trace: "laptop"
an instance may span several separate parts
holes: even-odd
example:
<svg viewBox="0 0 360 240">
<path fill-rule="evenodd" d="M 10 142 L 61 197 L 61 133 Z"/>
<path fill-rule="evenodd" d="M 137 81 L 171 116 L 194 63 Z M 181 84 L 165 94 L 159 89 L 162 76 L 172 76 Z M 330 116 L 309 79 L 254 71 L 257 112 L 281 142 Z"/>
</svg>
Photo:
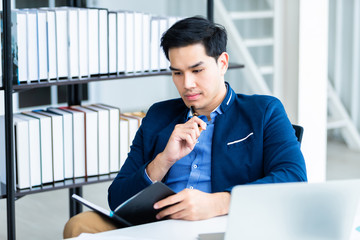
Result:
<svg viewBox="0 0 360 240">
<path fill-rule="evenodd" d="M 214 234 L 200 234 L 199 239 L 203 240 L 212 239 L 239 240 L 243 239 L 292 240 L 318 240 L 322 239 L 331 240 L 348 240 L 353 229 L 355 216 L 360 199 L 360 180 L 343 180 L 339 181 L 332 181 L 321 183 L 287 183 L 235 186 L 232 191 L 230 207 L 226 232 Z"/>
</svg>

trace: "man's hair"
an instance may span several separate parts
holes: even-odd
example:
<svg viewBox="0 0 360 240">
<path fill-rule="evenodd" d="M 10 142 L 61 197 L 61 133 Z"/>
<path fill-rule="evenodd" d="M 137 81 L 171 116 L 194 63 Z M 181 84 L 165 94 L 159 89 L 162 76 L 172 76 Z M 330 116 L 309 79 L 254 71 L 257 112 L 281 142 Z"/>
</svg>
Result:
<svg viewBox="0 0 360 240">
<path fill-rule="evenodd" d="M 227 36 L 226 29 L 222 26 L 218 24 L 215 24 L 208 20 L 204 18 L 199 16 L 195 16 L 181 20 L 177 22 L 164 33 L 161 39 L 161 46 L 168 60 L 169 60 L 169 49 L 179 47 L 184 47 L 193 44 L 201 43 L 205 47 L 206 53 L 209 57 L 214 57 L 216 61 L 221 54 L 226 51 L 227 40 Z"/>
</svg>

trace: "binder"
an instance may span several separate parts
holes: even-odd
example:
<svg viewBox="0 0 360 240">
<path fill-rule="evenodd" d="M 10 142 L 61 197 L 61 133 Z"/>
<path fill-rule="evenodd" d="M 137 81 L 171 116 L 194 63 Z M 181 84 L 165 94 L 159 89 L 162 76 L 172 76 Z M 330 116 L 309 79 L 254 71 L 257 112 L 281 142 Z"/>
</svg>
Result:
<svg viewBox="0 0 360 240">
<path fill-rule="evenodd" d="M 125 13 L 125 61 L 125 72 L 128 73 L 134 73 L 135 70 L 134 65 L 135 58 L 134 57 L 134 52 L 135 54 L 134 47 L 135 49 L 134 42 L 134 12 L 130 12 L 128 11 L 126 12 Z"/>
<path fill-rule="evenodd" d="M 108 174 L 110 171 L 110 135 L 109 112 L 108 110 L 92 105 L 88 105 L 90 106 L 84 106 L 84 107 L 93 111 L 97 113 L 98 121 L 97 120 L 98 126 L 95 128 L 98 132 L 98 140 L 97 144 L 98 150 L 98 169 L 99 167 L 98 173 L 101 174 Z"/>
<path fill-rule="evenodd" d="M 0 115 L 0 186 L 3 182 L 3 184 L 6 184 L 6 155 L 5 153 L 6 149 L 5 144 L 6 146 L 5 139 L 5 117 L 4 115 Z M 0 189 L 1 191 L 1 187 Z"/>
<path fill-rule="evenodd" d="M 88 44 L 89 40 L 88 27 L 89 29 L 88 22 L 88 10 L 83 8 L 78 8 L 79 27 L 78 36 L 79 44 L 78 42 L 79 50 L 79 73 L 80 77 L 89 77 L 89 56 L 88 58 L 89 50 L 89 46 Z"/>
<path fill-rule="evenodd" d="M 118 172 L 120 168 L 120 142 L 119 127 L 120 109 L 118 108 L 102 104 L 94 104 L 95 107 L 101 108 L 109 112 L 109 136 L 110 158 L 110 172 Z"/>
<path fill-rule="evenodd" d="M 134 18 L 134 66 L 134 72 L 141 72 L 143 69 L 143 58 L 142 54 L 143 50 L 143 43 L 142 45 L 143 39 L 143 17 L 142 13 L 138 12 L 133 12 Z"/>
<path fill-rule="evenodd" d="M 57 69 L 58 79 L 63 79 L 68 78 L 69 74 L 69 62 L 68 35 L 67 10 L 60 8 L 55 8 L 56 33 L 57 53 Z"/>
<path fill-rule="evenodd" d="M 0 115 L 0 185 L 5 184 L 6 184 L 6 164 L 5 143 L 5 117 L 4 115 Z M 15 173 L 14 171 L 14 175 L 15 177 Z"/>
<path fill-rule="evenodd" d="M 84 129 L 85 129 L 83 137 L 85 138 L 85 176 L 93 176 L 99 174 L 98 147 L 98 117 L 96 112 L 85 108 L 80 106 L 71 106 L 71 109 L 84 113 Z M 107 165 L 108 167 L 108 160 Z"/>
<path fill-rule="evenodd" d="M 159 66 L 160 70 L 167 70 L 169 67 L 169 63 L 161 47 L 160 47 L 159 48 Z M 168 28 L 168 19 L 166 18 L 160 18 L 159 27 L 159 37 L 158 35 L 159 42 L 159 46 L 160 46 L 160 41 L 161 38 L 164 33 Z"/>
<path fill-rule="evenodd" d="M 109 46 L 108 39 L 108 10 L 106 9 L 99 9 L 99 36 L 98 34 L 99 40 L 99 70 L 100 74 L 107 74 L 109 73 L 108 68 L 108 44 Z"/>
<path fill-rule="evenodd" d="M 48 79 L 49 81 L 54 80 L 56 80 L 58 75 L 57 72 L 57 45 L 56 30 L 56 26 L 55 11 L 50 9 L 46 9 L 47 17 L 47 42 L 48 46 L 47 50 L 48 70 Z"/>
<path fill-rule="evenodd" d="M 119 167 L 121 168 L 125 162 L 126 158 L 127 160 L 127 155 L 129 151 L 130 146 L 129 145 L 129 120 L 125 118 L 121 117 L 120 118 L 119 125 L 120 143 L 120 165 Z"/>
<path fill-rule="evenodd" d="M 115 12 L 109 12 L 108 15 L 108 24 L 109 29 L 108 34 L 109 43 L 108 50 L 108 62 L 109 74 L 113 74 L 117 73 L 117 38 L 116 40 L 117 34 L 117 13 Z"/>
<path fill-rule="evenodd" d="M 68 46 L 69 50 L 69 77 L 72 78 L 78 78 L 79 76 L 79 21 L 78 10 L 75 8 L 64 7 L 67 12 L 67 24 L 69 44 Z"/>
<path fill-rule="evenodd" d="M 51 118 L 34 112 L 22 112 L 22 114 L 38 119 L 39 119 L 40 123 L 40 144 L 41 166 L 41 172 L 42 184 L 52 183 L 53 181 L 53 173 L 52 168 L 53 170 L 52 151 L 53 153 L 52 146 L 52 139 L 51 122 Z"/>
<path fill-rule="evenodd" d="M 69 107 L 60 107 L 58 108 L 72 114 L 72 119 L 73 131 L 72 135 L 73 139 L 73 157 L 74 165 L 73 163 L 74 173 L 74 178 L 83 177 L 85 176 L 85 167 L 86 169 L 85 162 L 85 124 L 84 119 L 85 117 L 83 112 L 80 112 L 76 110 L 74 110 Z"/>
<path fill-rule="evenodd" d="M 13 74 L 14 84 L 18 84 L 27 83 L 28 77 L 28 70 L 27 37 L 27 17 L 25 11 L 16 10 L 12 10 L 12 19 L 13 23 L 12 28 L 12 43 L 13 65 Z"/>
<path fill-rule="evenodd" d="M 135 138 L 136 133 L 139 127 L 139 123 L 138 119 L 132 116 L 130 116 L 126 114 L 121 114 L 121 118 L 126 119 L 128 122 L 128 152 L 130 151 L 130 147 L 134 138 Z"/>
<path fill-rule="evenodd" d="M 117 70 L 119 74 L 121 74 L 125 72 L 125 58 L 126 54 L 125 47 L 125 33 L 126 35 L 125 28 L 125 12 L 123 12 L 119 11 L 118 13 L 117 11 L 117 29 L 116 34 L 117 32 Z"/>
<path fill-rule="evenodd" d="M 29 147 L 28 123 L 28 121 L 18 118 L 15 115 L 13 119 L 14 128 L 15 156 L 16 178 L 16 184 L 17 188 L 22 189 L 30 188 L 30 170 Z"/>
<path fill-rule="evenodd" d="M 38 10 L 36 11 L 37 15 L 37 26 L 38 32 L 37 30 L 38 48 L 38 52 L 39 72 L 39 79 L 42 80 L 48 80 L 48 50 L 47 29 L 47 11 Z"/>
<path fill-rule="evenodd" d="M 122 146 L 122 142 L 120 142 L 123 149 L 120 150 L 121 158 L 120 163 L 121 161 L 121 166 L 123 165 L 127 157 L 127 154 L 130 150 L 130 148 L 138 130 L 141 124 L 142 120 L 145 115 L 144 113 L 140 112 L 135 112 L 133 113 L 127 113 L 121 114 L 121 119 L 126 120 L 128 129 L 127 151 L 125 150 L 125 146 Z M 125 130 L 121 128 L 120 133 L 123 134 Z M 125 136 L 120 136 L 123 141 L 125 140 L 123 140 Z"/>
<path fill-rule="evenodd" d="M 160 67 L 159 65 L 160 61 L 159 55 L 160 51 L 160 47 L 159 30 L 160 32 L 159 26 L 160 28 L 159 23 L 160 19 L 157 17 L 152 17 L 151 20 L 151 35 L 150 42 L 151 40 L 150 54 L 151 62 L 150 60 L 151 66 L 150 64 L 151 70 L 152 71 L 159 71 Z"/>
<path fill-rule="evenodd" d="M 72 114 L 61 109 L 51 107 L 47 109 L 50 112 L 52 112 L 62 116 L 63 118 L 63 135 L 64 157 L 64 177 L 65 179 L 69 179 L 74 177 L 74 173 L 73 146 L 73 123 Z"/>
<path fill-rule="evenodd" d="M 22 10 L 26 12 L 27 18 L 27 44 L 28 56 L 27 54 L 28 60 L 28 83 L 35 82 L 39 81 L 39 76 L 38 51 L 37 22 L 37 11 L 35 10 Z"/>
<path fill-rule="evenodd" d="M 28 134 L 29 156 L 29 160 L 30 182 L 30 187 L 34 186 L 38 186 L 41 185 L 41 166 L 40 143 L 40 123 L 39 119 L 27 116 L 23 114 L 15 114 L 14 117 L 21 119 L 28 122 Z"/>
<path fill-rule="evenodd" d="M 142 51 L 143 71 L 149 71 L 150 69 L 150 31 L 151 21 L 150 23 L 151 18 L 150 14 L 144 13 L 143 14 L 143 19 L 142 17 L 143 23 L 143 38 L 142 45 L 143 43 Z"/>
<path fill-rule="evenodd" d="M 133 119 L 136 119 L 137 121 L 137 128 L 139 128 L 141 126 L 142 120 L 145 116 L 145 113 L 141 112 L 131 112 L 129 113 L 125 113 L 121 115 L 128 117 L 129 117 Z"/>
<path fill-rule="evenodd" d="M 46 116 L 51 118 L 51 122 L 52 142 L 52 150 L 53 170 L 52 168 L 54 181 L 55 182 L 64 180 L 64 157 L 63 134 L 63 118 L 61 115 L 55 114 L 51 112 L 40 110 L 35 110 L 36 113 Z M 50 169 L 45 169 L 48 170 Z"/>
<path fill-rule="evenodd" d="M 89 69 L 90 75 L 98 75 L 99 73 L 99 10 L 94 8 L 89 8 L 88 11 L 88 27 L 89 33 L 88 31 L 89 41 Z"/>
</svg>

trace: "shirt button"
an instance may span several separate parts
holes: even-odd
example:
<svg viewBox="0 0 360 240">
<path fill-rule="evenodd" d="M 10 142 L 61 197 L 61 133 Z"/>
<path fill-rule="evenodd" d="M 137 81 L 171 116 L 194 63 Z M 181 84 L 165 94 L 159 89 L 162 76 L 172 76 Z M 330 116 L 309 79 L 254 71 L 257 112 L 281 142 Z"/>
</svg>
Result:
<svg viewBox="0 0 360 240">
<path fill-rule="evenodd" d="M 196 164 L 192 167 L 196 169 L 198 166 Z"/>
<path fill-rule="evenodd" d="M 193 186 L 190 186 L 189 189 L 193 189 Z"/>
</svg>

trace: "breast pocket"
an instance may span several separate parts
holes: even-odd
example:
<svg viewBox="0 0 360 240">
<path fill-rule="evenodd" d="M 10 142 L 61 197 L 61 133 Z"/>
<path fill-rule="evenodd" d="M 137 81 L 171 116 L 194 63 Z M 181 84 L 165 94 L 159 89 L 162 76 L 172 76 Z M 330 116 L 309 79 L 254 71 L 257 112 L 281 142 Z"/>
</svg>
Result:
<svg viewBox="0 0 360 240">
<path fill-rule="evenodd" d="M 254 134 L 255 133 L 251 132 L 247 135 L 241 136 L 238 137 L 240 138 L 235 138 L 235 140 L 227 142 L 227 147 L 230 148 L 237 148 L 243 146 L 245 146 L 253 142 L 254 138 Z"/>
</svg>

